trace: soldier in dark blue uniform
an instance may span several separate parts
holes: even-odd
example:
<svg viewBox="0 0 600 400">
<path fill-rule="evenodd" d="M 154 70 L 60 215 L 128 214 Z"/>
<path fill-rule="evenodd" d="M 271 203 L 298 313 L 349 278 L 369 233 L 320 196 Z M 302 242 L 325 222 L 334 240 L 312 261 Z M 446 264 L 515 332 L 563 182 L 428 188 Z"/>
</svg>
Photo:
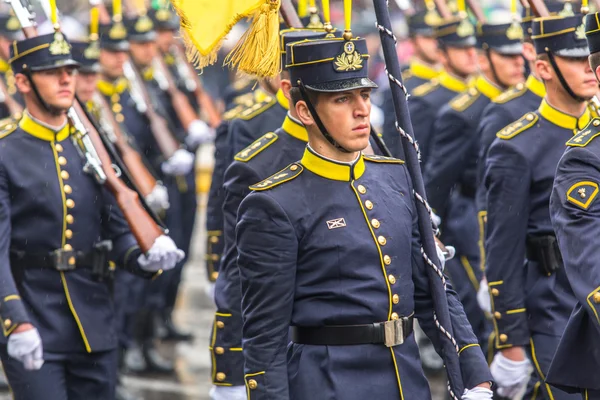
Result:
<svg viewBox="0 0 600 400">
<path fill-rule="evenodd" d="M 10 50 L 10 46 L 14 40 L 20 40 L 23 36 L 20 24 L 16 17 L 10 14 L 4 14 L 0 13 L 0 78 L 3 82 L 6 89 L 6 94 L 12 97 L 21 104 L 23 104 L 23 100 L 16 89 L 14 74 L 8 63 L 9 54 Z M 0 118 L 5 118 L 11 116 L 11 112 L 3 100 L 0 106 Z M 20 117 L 16 116 L 17 120 Z"/>
<path fill-rule="evenodd" d="M 435 10 L 422 10 L 408 17 L 408 25 L 409 35 L 414 51 L 413 59 L 410 62 L 408 69 L 403 72 L 402 76 L 404 85 L 409 93 L 412 93 L 415 88 L 421 85 L 429 82 L 440 74 L 441 70 L 441 65 L 439 65 L 439 58 L 438 43 L 435 37 L 434 30 L 434 26 L 438 25 L 442 20 Z M 402 153 L 399 133 L 395 127 L 395 116 L 391 90 L 388 86 L 384 91 L 382 95 L 383 100 L 382 107 L 385 116 L 383 128 L 383 137 L 394 157 L 400 157 Z"/>
<path fill-rule="evenodd" d="M 235 228 L 237 217 L 237 211 L 242 200 L 250 191 L 249 187 L 301 158 L 308 139 L 306 128 L 298 121 L 295 109 L 290 108 L 282 126 L 273 132 L 266 133 L 245 149 L 238 153 L 225 173 L 223 189 L 225 194 L 223 206 L 225 250 L 219 276 L 216 281 L 215 294 L 215 301 L 217 308 L 210 345 L 211 357 L 213 363 L 212 378 L 215 387 L 211 395 L 214 400 L 246 399 L 246 389 L 244 384 L 243 355 L 241 351 L 242 343 L 241 292 L 237 262 L 237 250 L 235 246 Z M 282 49 L 287 44 L 297 41 L 323 39 L 327 33 L 323 30 L 298 29 L 282 31 Z M 281 89 L 288 99 L 291 86 L 289 79 L 281 79 Z M 283 52 L 283 65 L 285 65 L 285 52 Z"/>
<path fill-rule="evenodd" d="M 488 340 L 491 328 L 477 301 L 477 292 L 483 275 L 479 268 L 480 260 L 479 239 L 475 205 L 476 171 L 479 142 L 477 131 L 480 116 L 485 107 L 506 88 L 515 84 L 523 79 L 522 41 L 523 35 L 520 24 L 482 25 L 477 27 L 478 55 L 481 75 L 475 80 L 475 86 L 458 95 L 440 110 L 433 126 L 433 140 L 424 174 L 425 187 L 431 206 L 441 218 L 442 240 L 456 247 L 457 255 L 448 265 L 447 270 L 461 299 L 470 322 L 482 345 L 488 347 Z"/>
<path fill-rule="evenodd" d="M 547 382 L 569 392 L 581 392 L 583 399 L 595 400 L 600 399 L 600 384 L 595 373 L 600 362 L 600 358 L 596 349 L 600 347 L 599 320 L 600 311 L 599 276 L 596 237 L 596 231 L 600 214 L 598 198 L 598 186 L 600 182 L 600 141 L 597 137 L 600 132 L 600 119 L 593 119 L 585 128 L 567 142 L 567 148 L 558 165 L 550 202 L 550 215 L 564 264 L 565 271 L 576 299 L 576 303 L 569 319 L 547 375 Z M 587 14 L 585 27 L 590 54 L 589 61 L 597 79 L 600 77 L 600 26 L 599 22 L 600 14 Z"/>
<path fill-rule="evenodd" d="M 565 143 L 576 133 L 587 125 L 591 118 L 587 103 L 597 91 L 597 83 L 587 61 L 588 52 L 581 15 L 567 17 L 551 17 L 534 19 L 531 33 L 538 56 L 535 66 L 537 75 L 545 82 L 546 95 L 537 111 L 526 114 L 500 131 L 490 147 L 486 161 L 484 184 L 487 192 L 488 223 L 485 243 L 487 258 L 486 274 L 489 286 L 497 352 L 491 367 L 501 394 L 511 397 L 527 380 L 530 363 L 527 359 L 525 349 L 529 352 L 530 359 L 542 383 L 541 388 L 545 399 L 572 399 L 580 397 L 550 387 L 545 381 L 551 361 L 576 300 L 564 270 L 550 218 L 549 204 L 556 167 L 565 149 Z"/>
<path fill-rule="evenodd" d="M 110 272 L 109 260 L 113 260 L 118 266 L 149 278 L 161 272 L 160 268 L 172 268 L 183 255 L 170 238 L 162 235 L 147 254 L 142 254 L 112 195 L 83 170 L 85 161 L 80 155 L 79 143 L 71 135 L 74 129 L 67 120 L 66 113 L 73 101 L 78 64 L 71 58 L 70 47 L 60 32 L 16 42 L 11 48 L 11 66 L 15 74 L 16 84 L 25 99 L 26 111 L 18 125 L 10 123 L 3 126 L 0 171 L 0 227 L 3 233 L 0 253 L 2 257 L 1 318 L 6 340 L 0 350 L 1 356 L 15 399 L 113 399 L 116 381 L 117 359 L 117 338 L 114 307 L 107 279 Z M 25 155 L 30 163 L 22 162 Z"/>
<path fill-rule="evenodd" d="M 157 178 L 163 180 L 166 186 L 175 179 L 163 172 L 161 167 L 166 163 L 180 166 L 176 170 L 183 174 L 192 167 L 193 156 L 183 149 L 177 151 L 171 159 L 165 160 L 160 150 L 154 135 L 149 132 L 149 121 L 141 110 L 140 99 L 134 98 L 132 86 L 124 76 L 124 65 L 128 60 L 129 45 L 125 25 L 120 21 L 100 25 L 100 61 L 102 76 L 98 83 L 98 90 L 110 104 L 116 120 L 120 124 L 121 128 L 133 141 L 140 153 L 145 156 L 149 163 L 149 168 L 155 172 Z M 161 372 L 173 372 L 173 365 L 159 355 L 154 346 L 155 332 L 153 319 L 155 314 L 154 310 L 164 306 L 164 301 L 158 293 L 149 293 L 150 283 L 143 282 L 128 274 L 116 274 L 115 293 L 124 292 L 127 297 L 125 313 L 126 317 L 124 328 L 122 345 L 125 350 L 124 365 L 131 372 L 143 372 L 149 370 Z M 151 285 L 160 284 L 164 280 L 158 279 Z M 189 158 L 191 162 L 181 161 L 182 158 Z M 178 159 L 178 153 L 183 153 L 184 157 Z M 163 204 L 168 207 L 168 196 Z"/>
<path fill-rule="evenodd" d="M 468 80 L 477 70 L 477 64 L 475 48 L 476 40 L 473 27 L 469 28 L 468 21 L 456 18 L 449 21 L 445 21 L 435 28 L 435 35 L 439 44 L 441 61 L 444 69 L 437 78 L 414 89 L 408 104 L 415 135 L 421 151 L 421 165 L 422 169 L 426 167 L 432 141 L 435 134 L 433 130 L 433 124 L 440 109 L 454 97 L 467 89 Z"/>
<path fill-rule="evenodd" d="M 412 328 L 415 315 L 436 345 L 440 343 L 433 319 L 429 284 L 419 247 L 411 183 L 402 160 L 377 156 L 365 156 L 360 152 L 369 142 L 370 91 L 376 85 L 367 78 L 367 49 L 364 39 L 326 39 L 290 44 L 286 50 L 293 88 L 291 95 L 297 114 L 308 130 L 309 144 L 301 159 L 250 188 L 254 191 L 242 201 L 238 213 L 237 235 L 238 263 L 242 288 L 243 346 L 246 385 L 249 399 L 360 399 L 375 398 L 383 400 L 424 399 L 432 397 L 421 366 Z M 462 399 L 491 399 L 487 365 L 455 293 L 449 289 L 447 293 L 465 387 L 471 389 Z M 385 336 L 384 329 L 393 325 L 398 328 L 396 340 Z"/>
</svg>

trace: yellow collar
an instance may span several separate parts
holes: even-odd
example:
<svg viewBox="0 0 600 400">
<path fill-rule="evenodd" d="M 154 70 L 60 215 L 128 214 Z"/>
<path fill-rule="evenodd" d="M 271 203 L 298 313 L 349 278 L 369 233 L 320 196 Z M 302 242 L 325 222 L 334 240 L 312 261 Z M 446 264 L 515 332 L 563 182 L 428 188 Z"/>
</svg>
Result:
<svg viewBox="0 0 600 400">
<path fill-rule="evenodd" d="M 68 137 L 70 133 L 70 128 L 68 122 L 57 132 L 54 131 L 46 126 L 43 125 L 36 121 L 30 116 L 28 112 L 24 112 L 22 118 L 19 123 L 20 128 L 29 134 L 39 139 L 47 141 L 62 141 Z"/>
<path fill-rule="evenodd" d="M 288 115 L 285 119 L 282 125 L 282 129 L 291 136 L 295 138 L 304 142 L 308 142 L 308 136 L 306 128 L 302 125 L 293 119 Z"/>
<path fill-rule="evenodd" d="M 440 74 L 440 71 L 436 68 L 417 59 L 413 59 L 410 64 L 409 68 L 413 76 L 423 79 L 430 80 L 436 77 Z"/>
<path fill-rule="evenodd" d="M 541 98 L 545 97 L 546 93 L 546 91 L 544 83 L 532 74 L 530 74 L 526 82 L 526 87 L 533 93 Z"/>
<path fill-rule="evenodd" d="M 115 83 L 107 82 L 109 81 L 99 80 L 97 86 L 98 90 L 105 96 L 111 96 L 115 94 L 121 94 L 127 89 L 128 85 L 128 81 L 124 78 L 119 78 Z"/>
<path fill-rule="evenodd" d="M 572 116 L 560 111 L 553 107 L 544 99 L 541 104 L 538 110 L 539 110 L 540 115 L 553 124 L 565 129 L 574 130 L 581 130 L 588 124 L 591 119 L 590 109 L 586 107 L 584 113 L 578 118 Z"/>
<path fill-rule="evenodd" d="M 0 60 L 0 73 L 5 73 L 10 70 L 11 67 L 10 66 L 5 60 L 1 59 Z"/>
<path fill-rule="evenodd" d="M 501 89 L 487 80 L 484 76 L 480 75 L 477 79 L 475 83 L 475 88 L 482 94 L 491 100 L 492 100 L 503 92 Z"/>
<path fill-rule="evenodd" d="M 338 162 L 324 157 L 318 154 L 313 150 L 307 147 L 301 160 L 301 164 L 308 170 L 320 176 L 330 180 L 349 181 L 357 179 L 361 177 L 365 170 L 365 163 L 362 154 L 360 154 L 357 160 L 351 164 Z"/>
<path fill-rule="evenodd" d="M 440 73 L 438 78 L 441 86 L 442 86 L 454 92 L 459 93 L 465 91 L 468 87 L 468 82 L 462 80 L 448 73 L 447 71 L 442 71 L 444 72 Z"/>
<path fill-rule="evenodd" d="M 276 98 L 278 102 L 284 109 L 289 110 L 289 101 L 285 96 L 282 90 L 280 89 L 279 89 L 276 94 Z"/>
<path fill-rule="evenodd" d="M 146 67 L 148 68 L 144 68 L 142 72 L 142 76 L 145 81 L 149 81 L 153 80 L 154 76 L 153 75 L 153 67 Z"/>
</svg>

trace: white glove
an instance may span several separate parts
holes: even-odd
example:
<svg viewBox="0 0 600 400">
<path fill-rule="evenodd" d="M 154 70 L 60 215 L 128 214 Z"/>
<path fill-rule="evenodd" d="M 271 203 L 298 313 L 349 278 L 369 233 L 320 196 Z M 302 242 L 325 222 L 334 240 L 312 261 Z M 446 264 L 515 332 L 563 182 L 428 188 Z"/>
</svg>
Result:
<svg viewBox="0 0 600 400">
<path fill-rule="evenodd" d="M 194 165 L 194 155 L 187 151 L 182 149 L 178 149 L 168 160 L 162 163 L 161 168 L 164 173 L 170 175 L 184 175 L 190 172 Z"/>
<path fill-rule="evenodd" d="M 437 227 L 439 227 L 442 221 L 440 217 L 432 211 L 431 214 L 432 221 L 434 222 Z"/>
<path fill-rule="evenodd" d="M 157 183 L 150 194 L 147 195 L 145 199 L 149 207 L 154 211 L 167 210 L 170 206 L 168 192 L 165 186 L 161 184 Z"/>
<path fill-rule="evenodd" d="M 472 389 L 466 390 L 462 397 L 462 400 L 491 400 L 493 397 L 493 392 L 489 389 L 481 387 L 476 387 Z"/>
<path fill-rule="evenodd" d="M 188 134 L 185 140 L 186 144 L 191 148 L 195 148 L 200 145 L 206 143 L 213 141 L 215 137 L 215 130 L 213 129 L 204 122 L 200 120 L 193 120 L 188 128 Z"/>
<path fill-rule="evenodd" d="M 513 399 L 524 390 L 530 378 L 532 367 L 528 359 L 521 361 L 513 361 L 503 356 L 501 352 L 498 352 L 494 357 L 494 359 L 490 367 L 490 370 L 498 387 L 497 391 L 499 395 L 512 399 Z"/>
<path fill-rule="evenodd" d="M 477 300 L 479 305 L 482 310 L 488 313 L 491 313 L 491 301 L 489 293 L 489 287 L 486 279 L 484 279 L 480 282 L 480 286 L 477 295 Z"/>
<path fill-rule="evenodd" d="M 138 257 L 138 263 L 143 270 L 149 272 L 157 272 L 160 270 L 169 270 L 174 268 L 177 263 L 185 257 L 185 253 L 177 247 L 171 238 L 165 235 L 160 235 L 155 241 L 153 245 L 147 254 L 143 254 Z"/>
<path fill-rule="evenodd" d="M 447 254 L 441 249 L 439 245 L 436 240 L 436 249 L 437 255 L 440 261 L 442 269 L 443 270 L 445 266 L 445 262 L 452 259 L 455 255 L 456 251 L 454 247 L 452 246 L 443 246 L 447 249 Z"/>
<path fill-rule="evenodd" d="M 246 386 L 213 386 L 210 391 L 209 396 L 211 400 L 247 400 Z"/>
<path fill-rule="evenodd" d="M 26 370 L 39 370 L 44 363 L 42 341 L 37 329 L 33 328 L 22 332 L 12 333 L 8 338 L 7 347 L 7 351 L 10 357 L 16 359 L 21 362 Z"/>
<path fill-rule="evenodd" d="M 208 298 L 212 301 L 214 302 L 215 290 L 215 283 L 213 282 L 208 282 L 206 287 L 205 288 L 205 293 Z"/>
</svg>

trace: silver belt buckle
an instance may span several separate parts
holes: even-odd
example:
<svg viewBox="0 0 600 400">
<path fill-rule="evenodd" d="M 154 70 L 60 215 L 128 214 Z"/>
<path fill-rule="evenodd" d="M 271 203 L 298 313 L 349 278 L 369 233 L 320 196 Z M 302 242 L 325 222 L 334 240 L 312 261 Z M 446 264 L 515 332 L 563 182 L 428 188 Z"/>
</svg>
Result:
<svg viewBox="0 0 600 400">
<path fill-rule="evenodd" d="M 383 322 L 384 328 L 384 343 L 386 347 L 393 347 L 404 343 L 404 337 L 403 320 L 401 319 L 394 320 Z"/>
</svg>

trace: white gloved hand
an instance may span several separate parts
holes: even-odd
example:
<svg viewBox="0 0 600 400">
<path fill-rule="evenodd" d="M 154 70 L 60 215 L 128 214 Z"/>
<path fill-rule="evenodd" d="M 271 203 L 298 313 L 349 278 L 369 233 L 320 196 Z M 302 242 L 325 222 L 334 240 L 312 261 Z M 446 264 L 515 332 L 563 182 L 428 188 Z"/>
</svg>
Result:
<svg viewBox="0 0 600 400">
<path fill-rule="evenodd" d="M 156 212 L 164 210 L 167 210 L 170 206 L 168 192 L 165 186 L 159 183 L 157 183 L 150 194 L 147 195 L 145 199 L 147 204 L 152 210 Z"/>
<path fill-rule="evenodd" d="M 212 301 L 214 302 L 215 290 L 215 282 L 208 282 L 206 287 L 205 288 L 205 293 L 208 298 Z"/>
<path fill-rule="evenodd" d="M 165 235 L 160 235 L 155 241 L 153 245 L 147 254 L 143 254 L 138 257 L 138 263 L 143 270 L 149 272 L 157 272 L 162 269 L 166 271 L 172 269 L 185 257 L 185 253 L 177 247 L 171 238 Z"/>
<path fill-rule="evenodd" d="M 24 368 L 27 370 L 39 370 L 44 363 L 42 341 L 37 329 L 33 328 L 28 330 L 16 333 L 12 333 L 8 338 L 7 349 L 9 356 L 23 363 Z"/>
<path fill-rule="evenodd" d="M 477 295 L 477 300 L 480 307 L 484 312 L 491 313 L 491 301 L 489 293 L 489 287 L 486 279 L 484 279 L 480 282 L 480 286 Z"/>
<path fill-rule="evenodd" d="M 491 400 L 493 397 L 493 392 L 489 389 L 481 387 L 476 387 L 472 389 L 466 390 L 462 397 L 462 400 Z"/>
<path fill-rule="evenodd" d="M 499 395 L 512 399 L 516 397 L 525 387 L 529 381 L 532 370 L 532 366 L 528 359 L 521 361 L 513 361 L 503 356 L 502 352 L 498 352 L 495 356 L 490 368 L 494 380 L 498 387 L 497 391 Z"/>
<path fill-rule="evenodd" d="M 193 168 L 195 159 L 193 154 L 183 149 L 178 149 L 168 160 L 162 163 L 161 168 L 164 173 L 170 175 L 184 175 L 190 172 Z"/>
<path fill-rule="evenodd" d="M 442 221 L 440 217 L 435 213 L 432 210 L 431 215 L 432 220 L 437 227 L 439 227 Z"/>
<path fill-rule="evenodd" d="M 186 144 L 190 147 L 195 148 L 200 145 L 206 143 L 213 141 L 215 137 L 215 130 L 208 125 L 204 122 L 200 120 L 193 120 L 188 128 L 188 134 L 185 140 Z"/>
<path fill-rule="evenodd" d="M 213 386 L 210 391 L 209 396 L 211 400 L 247 400 L 246 386 Z"/>
</svg>

